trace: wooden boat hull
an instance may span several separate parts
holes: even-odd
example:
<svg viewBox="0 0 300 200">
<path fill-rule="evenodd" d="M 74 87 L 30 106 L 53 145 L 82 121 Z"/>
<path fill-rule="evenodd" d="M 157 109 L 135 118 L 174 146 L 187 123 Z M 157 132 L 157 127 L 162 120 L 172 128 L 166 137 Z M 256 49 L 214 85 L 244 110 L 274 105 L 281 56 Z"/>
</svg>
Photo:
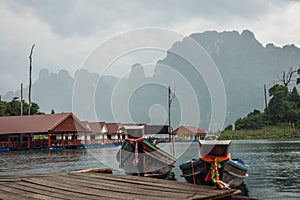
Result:
<svg viewBox="0 0 300 200">
<path fill-rule="evenodd" d="M 223 176 L 222 181 L 229 184 L 230 187 L 234 188 L 238 188 L 242 183 L 244 179 L 248 177 L 247 170 L 248 172 L 249 166 L 245 165 L 241 160 L 235 160 L 229 159 L 224 165 Z"/>
<path fill-rule="evenodd" d="M 229 152 L 229 148 L 231 141 L 229 140 L 199 140 L 200 148 L 200 158 L 208 156 L 224 156 L 228 154 Z"/>
<path fill-rule="evenodd" d="M 230 159 L 229 147 L 231 142 L 230 140 L 212 140 L 199 140 L 200 148 L 200 159 L 194 159 L 186 162 L 179 166 L 182 171 L 182 176 L 190 183 L 209 185 L 216 183 L 222 188 L 227 184 L 233 188 L 239 188 L 243 181 L 248 176 L 247 172 L 250 167 L 246 165 L 239 159 Z"/>
<path fill-rule="evenodd" d="M 206 174 L 207 176 L 208 168 L 207 163 L 204 162 L 200 159 L 192 159 L 194 160 L 190 160 L 184 163 L 179 166 L 182 172 L 182 174 L 181 176 L 185 178 L 187 182 L 194 184 L 194 183 L 200 185 L 198 184 L 205 185 L 209 183 L 205 181 Z"/>
<path fill-rule="evenodd" d="M 120 168 L 124 170 L 126 174 L 133 175 L 152 177 L 161 178 L 172 178 L 171 172 L 172 168 L 174 168 L 176 160 L 174 156 L 160 148 L 159 146 L 153 144 L 144 138 L 139 140 L 126 140 L 117 154 L 117 159 L 119 163 Z"/>
</svg>

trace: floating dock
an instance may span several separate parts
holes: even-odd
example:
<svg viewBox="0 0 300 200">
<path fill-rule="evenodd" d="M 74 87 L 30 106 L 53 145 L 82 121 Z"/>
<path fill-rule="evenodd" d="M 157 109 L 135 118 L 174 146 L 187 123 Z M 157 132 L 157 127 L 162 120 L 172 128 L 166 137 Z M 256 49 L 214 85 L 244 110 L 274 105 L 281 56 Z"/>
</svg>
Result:
<svg viewBox="0 0 300 200">
<path fill-rule="evenodd" d="M 11 199 L 33 200 L 38 199 L 53 199 L 74 200 L 85 199 L 89 200 L 110 199 L 141 199 L 145 200 L 168 199 L 237 199 L 233 197 L 241 191 L 234 189 L 230 189 L 218 190 L 213 187 L 196 185 L 174 181 L 141 177 L 111 174 L 97 173 L 90 173 L 70 172 L 68 173 L 42 174 L 22 175 L 0 175 L 0 199 L 6 200 Z"/>
</svg>

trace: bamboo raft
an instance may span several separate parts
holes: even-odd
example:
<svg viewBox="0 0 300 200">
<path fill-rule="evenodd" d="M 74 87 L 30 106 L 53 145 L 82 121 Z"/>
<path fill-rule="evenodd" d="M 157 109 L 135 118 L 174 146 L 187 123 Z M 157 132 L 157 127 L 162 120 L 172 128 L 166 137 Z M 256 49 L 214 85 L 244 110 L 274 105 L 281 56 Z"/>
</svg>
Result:
<svg viewBox="0 0 300 200">
<path fill-rule="evenodd" d="M 24 175 L 0 175 L 0 199 L 6 200 L 11 199 L 35 200 L 36 199 L 67 199 L 74 200 L 85 199 L 89 200 L 108 199 L 141 199 L 145 200 L 166 199 L 230 199 L 241 191 L 234 189 L 218 190 L 208 186 L 202 186 L 179 182 L 166 180 L 142 177 L 118 175 L 114 174 L 94 173 L 70 172 L 68 173 L 38 174 Z"/>
</svg>

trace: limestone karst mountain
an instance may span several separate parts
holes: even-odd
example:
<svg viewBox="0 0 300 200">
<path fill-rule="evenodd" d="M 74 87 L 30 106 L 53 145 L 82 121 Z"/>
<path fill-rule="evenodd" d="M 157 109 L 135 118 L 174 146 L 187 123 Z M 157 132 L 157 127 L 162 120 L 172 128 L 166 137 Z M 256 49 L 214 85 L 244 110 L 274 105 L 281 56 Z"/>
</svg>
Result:
<svg viewBox="0 0 300 200">
<path fill-rule="evenodd" d="M 139 123 L 166 123 L 167 97 L 167 88 L 162 85 L 169 85 L 174 88 L 177 97 L 173 103 L 171 112 L 172 116 L 172 123 L 175 128 L 180 124 L 190 124 L 198 123 L 203 129 L 207 129 L 211 114 L 211 102 L 209 89 L 207 82 L 187 60 L 170 52 L 179 51 L 198 57 L 198 52 L 193 52 L 189 49 L 187 38 L 174 43 L 164 59 L 157 61 L 153 77 L 146 77 L 142 65 L 137 64 L 133 66 L 129 75 L 121 78 L 110 76 L 99 77 L 99 75 L 83 70 L 78 71 L 81 80 L 82 94 L 76 101 L 84 100 L 90 93 L 94 93 L 93 99 L 84 103 L 78 111 L 77 115 L 82 119 L 89 120 L 90 112 L 94 112 L 98 120 L 109 121 L 133 121 Z M 244 116 L 254 109 L 264 110 L 264 96 L 263 89 L 264 83 L 269 87 L 278 81 L 282 71 L 287 70 L 292 67 L 298 67 L 300 63 L 300 49 L 293 44 L 277 47 L 272 44 L 262 45 L 248 29 L 241 33 L 234 31 L 225 32 L 207 31 L 203 33 L 195 33 L 189 36 L 204 48 L 219 70 L 225 86 L 227 107 L 226 116 L 226 124 L 230 124 L 238 118 Z M 73 96 L 74 77 L 71 77 L 67 71 L 62 70 L 58 73 L 51 73 L 45 69 L 40 71 L 39 78 L 33 85 L 33 100 L 41 105 L 41 111 L 48 113 L 53 109 L 57 112 L 63 111 L 67 112 L 72 110 L 74 101 Z M 10 100 L 14 96 L 20 96 L 18 92 L 9 92 L 2 98 Z M 196 97 L 199 113 L 187 106 L 196 104 L 192 97 Z M 91 103 L 95 104 L 92 111 L 90 105 Z M 199 60 L 204 59 L 199 54 Z M 184 88 L 190 85 L 190 90 Z M 213 80 L 213 76 L 208 78 Z"/>
</svg>

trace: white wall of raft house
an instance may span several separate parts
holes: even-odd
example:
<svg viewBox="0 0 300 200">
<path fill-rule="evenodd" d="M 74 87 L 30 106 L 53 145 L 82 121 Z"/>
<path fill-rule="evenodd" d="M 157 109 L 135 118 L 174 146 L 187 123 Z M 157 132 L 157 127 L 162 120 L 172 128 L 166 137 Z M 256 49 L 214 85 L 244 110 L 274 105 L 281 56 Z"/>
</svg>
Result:
<svg viewBox="0 0 300 200">
<path fill-rule="evenodd" d="M 105 139 L 105 141 L 108 137 L 107 136 L 108 130 L 106 126 L 104 125 L 106 124 L 104 124 L 101 130 L 101 132 L 93 133 L 79 133 L 77 139 L 83 141 L 86 139 L 87 140 L 101 140 Z M 88 125 L 90 124 L 86 124 L 86 127 L 90 130 L 91 130 L 90 126 Z"/>
</svg>

